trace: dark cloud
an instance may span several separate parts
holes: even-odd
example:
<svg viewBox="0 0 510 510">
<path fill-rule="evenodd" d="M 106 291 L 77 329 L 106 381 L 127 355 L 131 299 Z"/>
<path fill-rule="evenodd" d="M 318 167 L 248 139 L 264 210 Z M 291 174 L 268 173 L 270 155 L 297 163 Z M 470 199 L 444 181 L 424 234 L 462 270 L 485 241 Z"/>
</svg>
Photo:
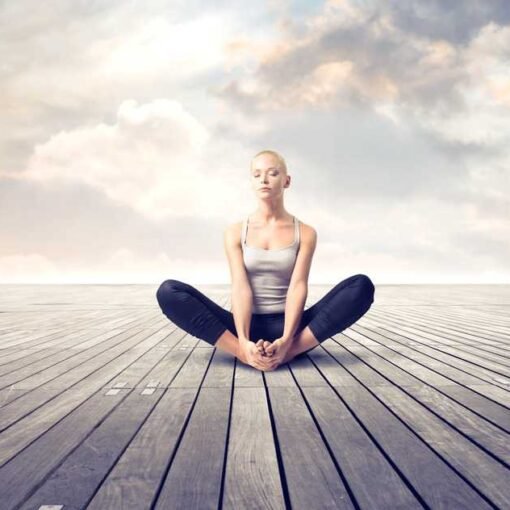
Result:
<svg viewBox="0 0 510 510">
<path fill-rule="evenodd" d="M 299 38 L 289 50 L 274 58 L 260 62 L 252 76 L 261 88 L 253 93 L 245 93 L 240 85 L 242 78 L 233 77 L 212 92 L 248 114 L 257 112 L 295 108 L 313 109 L 317 106 L 306 101 L 307 94 L 301 94 L 300 89 L 309 77 L 322 65 L 334 62 L 353 61 L 353 76 L 347 76 L 338 91 L 338 97 L 332 97 L 324 103 L 333 109 L 340 109 L 346 104 L 361 108 L 368 107 L 381 100 L 377 84 L 380 79 L 392 84 L 397 88 L 397 97 L 389 99 L 403 106 L 433 109 L 447 113 L 462 111 L 466 105 L 457 87 L 469 79 L 465 65 L 460 56 L 453 51 L 448 61 L 442 64 L 428 61 L 431 49 L 428 43 L 437 40 L 431 35 L 430 41 L 418 42 L 413 32 L 401 26 L 399 31 L 387 28 L 381 23 L 383 15 L 387 15 L 392 9 L 379 6 L 366 20 L 346 26 L 339 14 L 336 26 L 333 21 L 328 28 L 318 28 L 311 25 L 308 30 L 307 39 Z M 458 11 L 463 10 L 459 3 Z"/>
<path fill-rule="evenodd" d="M 444 39 L 456 44 L 466 44 L 477 34 L 481 27 L 490 22 L 494 22 L 500 25 L 506 25 L 510 23 L 510 6 L 507 0 L 464 0 L 460 2 L 456 0 L 411 0 L 407 1 L 387 0 L 381 4 L 380 10 L 390 12 L 396 25 L 404 31 L 424 37 L 435 39 Z"/>
</svg>

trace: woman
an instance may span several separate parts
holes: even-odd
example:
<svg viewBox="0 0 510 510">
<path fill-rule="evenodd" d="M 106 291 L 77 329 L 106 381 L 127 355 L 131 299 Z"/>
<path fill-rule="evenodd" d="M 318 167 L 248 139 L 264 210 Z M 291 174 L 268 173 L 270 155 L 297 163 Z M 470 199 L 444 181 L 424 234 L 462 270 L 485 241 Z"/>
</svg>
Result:
<svg viewBox="0 0 510 510">
<path fill-rule="evenodd" d="M 224 245 L 229 264 L 232 283 L 231 296 L 232 312 L 223 308 L 192 286 L 178 280 L 165 280 L 158 289 L 156 296 L 163 313 L 180 328 L 235 356 L 243 362 L 263 371 L 272 370 L 301 353 L 309 351 L 326 339 L 350 326 L 366 313 L 374 300 L 375 287 L 369 277 L 363 274 L 357 274 L 339 282 L 314 305 L 304 311 L 308 288 L 308 278 L 317 239 L 316 230 L 288 213 L 283 206 L 284 190 L 290 186 L 291 180 L 283 157 L 275 151 L 265 150 L 255 155 L 251 164 L 251 181 L 258 203 L 257 210 L 241 222 L 229 225 L 224 232 Z"/>
</svg>

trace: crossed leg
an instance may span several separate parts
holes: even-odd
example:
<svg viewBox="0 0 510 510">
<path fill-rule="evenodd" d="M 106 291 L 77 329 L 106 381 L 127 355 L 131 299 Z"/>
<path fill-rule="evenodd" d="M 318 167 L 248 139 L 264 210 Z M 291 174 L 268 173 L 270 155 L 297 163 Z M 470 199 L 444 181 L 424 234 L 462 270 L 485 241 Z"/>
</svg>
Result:
<svg viewBox="0 0 510 510">
<path fill-rule="evenodd" d="M 302 321 L 306 326 L 295 335 L 283 363 L 290 361 L 293 357 L 317 347 L 320 342 L 334 334 L 344 330 L 358 320 L 369 308 L 374 299 L 374 285 L 365 274 L 357 274 L 342 280 L 315 304 L 303 312 Z M 242 353 L 239 348 L 239 341 L 236 335 L 233 314 L 220 306 L 191 285 L 177 280 L 165 280 L 157 291 L 157 298 L 162 310 L 166 316 L 182 329 L 239 358 Z M 316 333 L 316 337 L 309 325 L 311 325 Z"/>
</svg>

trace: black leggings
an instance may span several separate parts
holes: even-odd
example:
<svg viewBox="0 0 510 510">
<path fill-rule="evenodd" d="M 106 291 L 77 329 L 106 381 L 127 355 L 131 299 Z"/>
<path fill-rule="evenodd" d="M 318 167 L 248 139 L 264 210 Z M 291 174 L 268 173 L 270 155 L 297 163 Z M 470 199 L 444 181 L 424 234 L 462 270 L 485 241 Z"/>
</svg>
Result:
<svg viewBox="0 0 510 510">
<path fill-rule="evenodd" d="M 173 279 L 167 279 L 159 286 L 156 295 L 160 308 L 167 318 L 183 330 L 196 337 L 214 345 L 219 337 L 227 330 L 237 336 L 233 314 L 210 299 L 192 285 Z M 316 339 L 320 342 L 346 329 L 358 320 L 367 312 L 374 300 L 375 288 L 370 278 L 363 274 L 357 274 L 340 281 L 317 302 L 303 311 L 299 325 L 295 335 L 308 325 Z M 263 339 L 271 341 L 283 335 L 285 316 L 284 312 L 277 313 L 261 314 L 252 313 L 249 338 L 253 342 Z"/>
</svg>

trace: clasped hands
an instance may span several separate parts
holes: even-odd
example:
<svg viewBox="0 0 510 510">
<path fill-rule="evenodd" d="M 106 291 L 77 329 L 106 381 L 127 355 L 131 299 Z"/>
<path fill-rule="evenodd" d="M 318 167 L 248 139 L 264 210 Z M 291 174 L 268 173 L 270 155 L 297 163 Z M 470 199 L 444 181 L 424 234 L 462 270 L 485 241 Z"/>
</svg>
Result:
<svg viewBox="0 0 510 510">
<path fill-rule="evenodd" d="M 285 359 L 291 344 L 290 341 L 287 341 L 280 337 L 272 342 L 262 339 L 260 339 L 256 342 L 247 341 L 244 345 L 245 351 L 245 357 L 242 361 L 262 371 L 270 371 L 276 369 Z"/>
</svg>

